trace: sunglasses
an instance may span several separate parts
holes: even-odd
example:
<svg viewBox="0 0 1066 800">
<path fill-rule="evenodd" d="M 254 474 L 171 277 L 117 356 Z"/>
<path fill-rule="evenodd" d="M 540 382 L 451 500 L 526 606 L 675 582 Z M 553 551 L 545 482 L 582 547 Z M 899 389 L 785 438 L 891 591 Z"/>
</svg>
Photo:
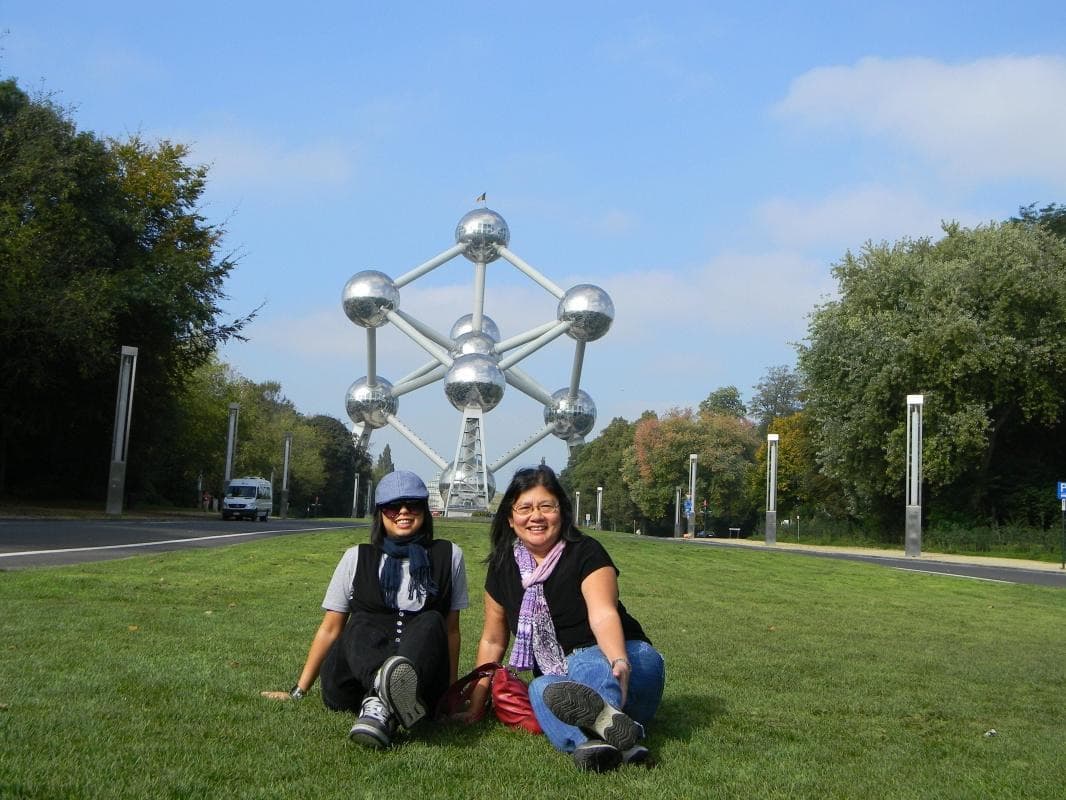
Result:
<svg viewBox="0 0 1066 800">
<path fill-rule="evenodd" d="M 402 499 L 378 506 L 383 515 L 393 521 L 400 514 L 401 510 L 406 508 L 409 513 L 423 513 L 426 508 L 425 501 L 420 499 Z"/>
</svg>

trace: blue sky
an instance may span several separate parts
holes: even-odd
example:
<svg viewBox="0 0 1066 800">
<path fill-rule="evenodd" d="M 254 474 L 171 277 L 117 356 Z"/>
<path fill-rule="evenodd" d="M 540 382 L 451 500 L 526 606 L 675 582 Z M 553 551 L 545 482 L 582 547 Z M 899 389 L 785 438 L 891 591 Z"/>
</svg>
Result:
<svg viewBox="0 0 1066 800">
<path fill-rule="evenodd" d="M 534 3 L 188 2 L 177 4 L 5 1 L 0 8 L 0 74 L 71 109 L 78 127 L 104 136 L 178 140 L 191 146 L 194 161 L 211 167 L 203 214 L 227 230 L 226 246 L 241 257 L 227 285 L 227 311 L 236 317 L 265 302 L 246 343 L 227 345 L 222 357 L 248 379 L 277 381 L 299 410 L 345 418 L 344 392 L 367 371 L 366 333 L 344 317 L 339 295 L 351 274 L 373 268 L 397 277 L 452 245 L 455 226 L 481 192 L 511 228 L 511 249 L 562 287 L 592 282 L 611 294 L 617 314 L 610 333 L 587 346 L 581 384 L 598 406 L 597 432 L 614 418 L 695 406 L 714 389 L 734 384 L 746 400 L 769 367 L 793 363 L 810 311 L 834 293 L 831 264 L 866 242 L 938 235 L 942 219 L 974 225 L 1007 218 L 1029 203 L 1066 202 L 1066 9 L 1060 2 L 731 3 L 673 2 Z M 401 308 L 443 332 L 473 305 L 473 266 L 460 257 L 401 290 Z M 488 267 L 485 308 L 506 337 L 555 318 L 555 301 L 504 261 Z M 436 384 L 401 397 L 398 416 L 447 460 L 454 454 L 460 419 Z M 511 388 L 484 422 L 491 462 L 542 426 L 542 408 Z M 377 373 L 394 381 L 426 362 L 427 356 L 390 325 L 378 331 Z M 565 336 L 520 365 L 550 391 L 568 385 L 574 346 Z M 398 465 L 432 476 L 433 465 L 396 432 L 383 428 L 371 438 L 375 456 L 387 441 Z M 507 468 L 539 461 L 565 466 L 566 445 L 551 436 Z"/>
</svg>

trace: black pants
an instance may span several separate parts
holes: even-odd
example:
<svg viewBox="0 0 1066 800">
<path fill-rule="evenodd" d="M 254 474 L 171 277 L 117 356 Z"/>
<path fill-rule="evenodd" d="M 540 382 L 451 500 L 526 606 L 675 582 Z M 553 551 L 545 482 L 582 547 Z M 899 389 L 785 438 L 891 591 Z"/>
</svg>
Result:
<svg viewBox="0 0 1066 800">
<path fill-rule="evenodd" d="M 325 659 L 321 671 L 322 700 L 329 709 L 358 712 L 364 697 L 373 687 L 375 674 L 386 659 L 394 655 L 404 656 L 412 662 L 419 678 L 419 694 L 430 715 L 448 686 L 450 657 L 446 627 L 443 617 L 437 611 L 426 611 L 411 615 L 378 615 L 360 612 L 350 616 L 340 637 L 334 642 Z"/>
</svg>

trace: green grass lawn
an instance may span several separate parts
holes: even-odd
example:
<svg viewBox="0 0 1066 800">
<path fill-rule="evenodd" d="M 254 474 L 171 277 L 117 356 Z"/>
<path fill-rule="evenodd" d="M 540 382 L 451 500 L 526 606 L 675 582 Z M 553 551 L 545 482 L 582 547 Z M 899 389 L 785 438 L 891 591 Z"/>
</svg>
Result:
<svg viewBox="0 0 1066 800">
<path fill-rule="evenodd" d="M 260 689 L 291 687 L 321 614 L 319 604 L 338 556 L 366 529 L 289 536 L 217 549 L 200 549 L 77 566 L 0 572 L 0 798 L 19 798 L 539 798 L 1062 798 L 1066 788 L 1066 591 L 901 572 L 877 566 L 603 533 L 602 537 L 621 569 L 622 598 L 666 656 L 668 673 L 665 700 L 647 741 L 660 762 L 655 769 L 628 768 L 606 775 L 580 774 L 543 739 L 487 722 L 468 728 L 423 724 L 389 752 L 369 752 L 347 742 L 351 717 L 324 710 L 317 689 L 299 704 L 260 699 Z M 471 667 L 479 629 L 487 529 L 484 524 L 438 521 L 438 532 L 459 543 L 467 554 L 474 604 L 463 616 L 464 668 Z"/>
</svg>

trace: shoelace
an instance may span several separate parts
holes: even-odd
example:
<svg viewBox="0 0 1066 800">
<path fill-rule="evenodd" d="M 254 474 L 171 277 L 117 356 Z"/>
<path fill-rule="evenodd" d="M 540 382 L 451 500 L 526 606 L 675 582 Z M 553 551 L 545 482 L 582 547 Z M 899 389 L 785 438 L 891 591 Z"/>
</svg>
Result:
<svg viewBox="0 0 1066 800">
<path fill-rule="evenodd" d="M 390 716 L 389 710 L 381 700 L 375 696 L 369 696 L 364 699 L 361 709 L 360 716 L 372 718 L 380 722 L 384 725 L 388 724 Z"/>
</svg>

